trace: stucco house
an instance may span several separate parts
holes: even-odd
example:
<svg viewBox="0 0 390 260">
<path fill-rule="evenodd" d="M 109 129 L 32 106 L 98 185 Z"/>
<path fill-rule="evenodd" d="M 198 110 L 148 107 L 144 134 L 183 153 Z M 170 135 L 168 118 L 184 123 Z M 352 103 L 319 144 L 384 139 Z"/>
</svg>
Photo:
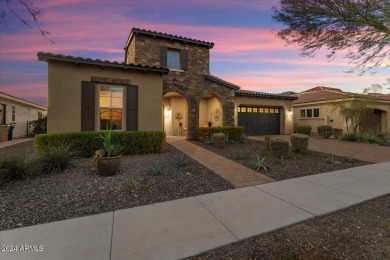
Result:
<svg viewBox="0 0 390 260">
<path fill-rule="evenodd" d="M 24 137 L 32 133 L 29 127 L 28 123 L 39 118 L 41 118 L 46 115 L 47 111 L 46 107 L 14 96 L 7 94 L 3 92 L 0 92 L 0 125 L 10 124 L 14 125 L 13 134 L 13 138 Z"/>
<path fill-rule="evenodd" d="M 39 60 L 48 62 L 48 133 L 102 129 L 107 126 L 119 130 L 163 130 L 169 135 L 183 135 L 190 139 L 194 139 L 197 127 L 206 126 L 210 123 L 214 126 L 224 126 L 243 125 L 249 135 L 272 134 L 290 134 L 293 128 L 292 113 L 293 100 L 297 97 L 243 90 L 238 86 L 210 74 L 210 49 L 214 48 L 214 43 L 164 33 L 133 28 L 125 44 L 125 55 L 123 63 L 40 52 L 37 56 Z"/>
<path fill-rule="evenodd" d="M 362 121 L 359 127 L 361 131 L 366 131 L 370 130 L 390 133 L 390 94 L 373 94 L 365 95 L 356 93 L 346 92 L 339 89 L 319 86 L 293 95 L 298 97 L 298 99 L 294 101 L 294 123 L 305 125 L 311 125 L 313 133 L 317 133 L 317 126 L 326 125 L 342 129 L 346 132 L 347 130 L 347 123 L 345 119 L 332 104 L 342 102 L 347 102 L 356 99 L 369 98 L 373 100 L 373 103 L 369 105 L 373 110 L 373 112 L 365 117 Z M 351 132 L 351 121 L 348 121 L 348 128 Z"/>
</svg>

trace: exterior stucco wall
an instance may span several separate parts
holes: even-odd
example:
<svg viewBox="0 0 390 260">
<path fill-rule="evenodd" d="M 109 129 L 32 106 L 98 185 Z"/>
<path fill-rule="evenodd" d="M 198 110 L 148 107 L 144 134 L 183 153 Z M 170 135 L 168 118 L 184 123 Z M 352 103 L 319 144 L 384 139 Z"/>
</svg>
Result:
<svg viewBox="0 0 390 260">
<path fill-rule="evenodd" d="M 49 86 L 48 91 L 48 133 L 79 131 L 81 130 L 81 81 L 91 81 L 91 77 L 101 77 L 130 80 L 132 85 L 138 86 L 138 130 L 162 130 L 162 118 L 155 115 L 161 115 L 162 111 L 162 76 L 157 73 L 140 72 L 120 69 L 81 64 L 77 65 L 73 63 L 50 61 L 48 71 L 48 82 Z M 99 85 L 119 85 L 117 84 L 107 84 L 103 83 Z M 97 101 L 99 97 L 96 95 Z M 97 106 L 100 103 L 96 102 Z M 95 120 L 99 119 L 96 116 Z"/>
<path fill-rule="evenodd" d="M 241 105 L 252 105 L 280 108 L 280 134 L 289 134 L 293 133 L 293 115 L 288 111 L 293 111 L 293 100 L 278 99 L 266 98 L 257 97 L 239 96 L 235 96 L 235 108 L 234 113 L 235 121 L 235 125 L 238 125 L 238 117 L 237 108 Z"/>
<path fill-rule="evenodd" d="M 294 105 L 294 123 L 302 125 L 310 125 L 312 128 L 312 133 L 318 133 L 317 127 L 324 125 L 328 125 L 335 128 L 343 129 L 345 133 L 347 130 L 347 124 L 344 117 L 339 113 L 337 109 L 335 110 L 333 106 L 327 102 L 319 102 L 315 103 Z M 389 124 L 390 120 L 390 102 L 383 101 L 379 101 L 375 106 L 370 107 L 381 110 L 381 131 L 390 133 L 390 128 Z M 305 119 L 300 119 L 300 109 L 313 109 L 315 108 L 319 108 L 319 118 Z M 351 131 L 350 121 L 349 123 L 349 130 Z"/>
<path fill-rule="evenodd" d="M 16 138 L 20 137 L 24 137 L 31 133 L 31 130 L 28 131 L 28 122 L 38 119 L 38 112 L 41 112 L 43 116 L 47 113 L 47 109 L 40 107 L 24 103 L 23 101 L 19 102 L 13 98 L 7 98 L 7 96 L 0 94 L 0 104 L 5 106 L 6 109 L 5 114 L 5 124 L 9 124 L 13 123 L 15 127 L 13 130 L 13 137 Z M 15 107 L 15 121 L 12 120 L 12 107 Z"/>
</svg>

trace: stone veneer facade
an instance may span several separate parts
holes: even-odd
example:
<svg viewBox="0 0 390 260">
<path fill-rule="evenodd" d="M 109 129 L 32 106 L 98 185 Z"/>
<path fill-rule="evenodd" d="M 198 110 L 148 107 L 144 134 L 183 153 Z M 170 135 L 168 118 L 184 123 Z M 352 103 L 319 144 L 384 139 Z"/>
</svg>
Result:
<svg viewBox="0 0 390 260">
<path fill-rule="evenodd" d="M 209 47 L 202 44 L 195 43 L 161 37 L 156 37 L 140 33 L 136 33 L 131 37 L 127 47 L 125 61 L 128 64 L 132 63 L 144 65 L 162 67 L 160 56 L 161 56 L 161 47 L 178 50 L 186 50 L 188 54 L 187 70 L 170 70 L 169 75 L 164 75 L 163 84 L 163 95 L 169 92 L 175 92 L 180 94 L 187 100 L 188 106 L 188 139 L 195 139 L 196 128 L 199 126 L 199 104 L 202 99 L 210 95 L 217 97 L 222 105 L 223 125 L 234 126 L 234 113 L 235 89 L 204 78 L 205 75 L 210 75 L 209 62 L 210 58 Z"/>
</svg>

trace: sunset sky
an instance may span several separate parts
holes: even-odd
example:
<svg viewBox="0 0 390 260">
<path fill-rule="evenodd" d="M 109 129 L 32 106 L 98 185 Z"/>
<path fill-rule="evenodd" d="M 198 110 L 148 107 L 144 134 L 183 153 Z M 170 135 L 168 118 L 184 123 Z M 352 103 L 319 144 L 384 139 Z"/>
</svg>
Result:
<svg viewBox="0 0 390 260">
<path fill-rule="evenodd" d="M 335 60 L 328 62 L 323 52 L 313 57 L 301 57 L 296 47 L 287 45 L 276 36 L 275 30 L 282 26 L 273 22 L 271 7 L 279 1 L 257 0 L 236 1 L 232 0 L 199 0 L 195 1 L 175 0 L 117 0 L 113 1 L 99 0 L 41 0 L 32 2 L 44 12 L 39 25 L 51 33 L 50 38 L 55 41 L 54 46 L 38 33 L 20 23 L 12 14 L 8 13 L 5 21 L 1 21 L 0 40 L 0 91 L 47 106 L 47 63 L 38 61 L 36 56 L 39 51 L 99 59 L 124 62 L 124 46 L 130 31 L 134 27 L 177 35 L 216 43 L 211 51 L 210 66 L 211 74 L 240 86 L 244 89 L 275 93 L 290 91 L 299 92 L 317 86 L 325 86 L 339 88 L 345 91 L 359 92 L 373 84 L 384 84 L 390 75 L 390 68 L 380 68 L 374 76 L 368 73 L 362 76 L 357 73 L 344 73 L 351 68 L 341 54 Z M 382 93 L 390 93 L 389 86 L 385 85 Z"/>
</svg>

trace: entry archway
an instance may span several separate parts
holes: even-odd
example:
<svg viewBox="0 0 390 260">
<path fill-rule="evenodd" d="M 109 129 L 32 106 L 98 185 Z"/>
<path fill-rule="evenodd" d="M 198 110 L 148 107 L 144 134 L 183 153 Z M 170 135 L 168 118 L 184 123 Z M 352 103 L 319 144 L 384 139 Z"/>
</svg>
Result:
<svg viewBox="0 0 390 260">
<path fill-rule="evenodd" d="M 176 92 L 167 92 L 163 97 L 163 129 L 167 136 L 188 136 L 188 102 L 186 98 L 182 95 Z"/>
<path fill-rule="evenodd" d="M 216 96 L 211 94 L 205 96 L 200 100 L 199 105 L 199 127 L 203 127 L 208 126 L 216 127 L 223 126 L 223 111 L 222 104 L 221 100 Z"/>
</svg>

